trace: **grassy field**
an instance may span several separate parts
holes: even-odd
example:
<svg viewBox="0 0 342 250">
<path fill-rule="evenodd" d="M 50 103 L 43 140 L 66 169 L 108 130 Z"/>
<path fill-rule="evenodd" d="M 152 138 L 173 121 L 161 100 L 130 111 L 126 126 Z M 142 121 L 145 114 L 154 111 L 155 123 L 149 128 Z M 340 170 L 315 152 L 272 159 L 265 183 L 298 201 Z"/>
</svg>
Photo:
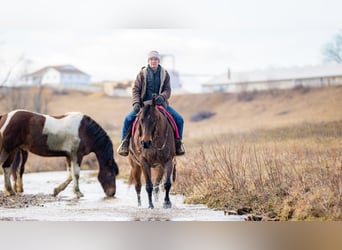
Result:
<svg viewBox="0 0 342 250">
<path fill-rule="evenodd" d="M 202 203 L 214 208 L 232 210 L 247 208 L 256 214 L 266 215 L 284 220 L 342 220 L 342 87 L 317 88 L 311 89 L 303 87 L 289 90 L 273 90 L 262 92 L 231 94 L 226 93 L 214 94 L 196 94 L 173 96 L 170 101 L 171 105 L 183 115 L 185 121 L 184 134 L 184 142 L 187 154 L 177 159 L 177 179 L 172 189 L 175 192 L 185 194 L 187 202 Z M 47 89 L 44 94 L 46 114 L 59 114 L 70 111 L 81 111 L 93 117 L 108 132 L 116 148 L 120 141 L 122 121 L 131 108 L 130 98 L 122 98 L 107 97 L 100 94 L 93 94 L 78 92 L 69 92 L 57 93 Z M 65 168 L 64 160 L 55 158 L 54 160 L 30 155 L 26 171 L 44 171 Z M 123 178 L 129 174 L 129 167 L 126 159 L 114 153 Z M 96 162 L 93 155 L 89 155 L 84 161 L 82 169 L 96 168 Z M 210 112 L 215 114 L 208 119 L 196 122 L 190 120 L 200 112 Z M 30 101 L 23 108 L 30 109 Z M 35 90 L 31 90 L 26 96 L 31 96 Z M 2 113 L 7 112 L 2 104 Z M 2 102 L 8 101 L 3 97 Z"/>
</svg>

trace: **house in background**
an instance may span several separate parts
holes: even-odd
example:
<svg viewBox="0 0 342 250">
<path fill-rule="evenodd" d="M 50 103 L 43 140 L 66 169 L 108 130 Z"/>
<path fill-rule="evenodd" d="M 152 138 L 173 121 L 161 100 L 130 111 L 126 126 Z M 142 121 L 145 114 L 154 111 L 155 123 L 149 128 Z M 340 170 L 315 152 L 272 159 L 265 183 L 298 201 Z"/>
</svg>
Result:
<svg viewBox="0 0 342 250">
<path fill-rule="evenodd" d="M 72 65 L 60 65 L 58 66 L 48 66 L 41 69 L 32 73 L 25 75 L 21 80 L 22 85 L 29 86 L 36 86 L 47 85 L 52 87 L 65 88 L 85 88 L 90 86 L 91 82 L 91 76 L 88 74 L 80 70 Z"/>
<path fill-rule="evenodd" d="M 281 89 L 292 88 L 297 86 L 314 87 L 332 86 L 337 85 L 342 85 L 342 64 L 328 64 L 328 65 L 287 68 L 262 70 L 258 70 L 245 72 L 232 72 L 228 68 L 228 72 L 213 78 L 202 85 L 202 92 L 236 92 L 260 90 L 275 89 Z"/>
</svg>

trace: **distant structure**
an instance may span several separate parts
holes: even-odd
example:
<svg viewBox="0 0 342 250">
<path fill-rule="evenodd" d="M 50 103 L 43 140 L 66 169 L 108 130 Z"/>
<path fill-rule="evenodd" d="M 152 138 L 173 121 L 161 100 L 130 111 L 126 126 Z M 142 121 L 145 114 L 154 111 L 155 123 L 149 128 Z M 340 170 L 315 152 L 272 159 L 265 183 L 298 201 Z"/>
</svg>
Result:
<svg viewBox="0 0 342 250">
<path fill-rule="evenodd" d="M 175 59 L 174 55 L 170 54 L 161 54 L 161 62 L 160 62 L 162 66 L 166 66 L 165 67 L 168 72 L 170 76 L 170 82 L 172 90 L 176 90 L 181 88 L 182 86 L 180 79 L 180 75 L 179 75 L 178 71 L 175 70 Z M 171 66 L 170 63 L 170 58 L 171 60 Z"/>
<path fill-rule="evenodd" d="M 46 85 L 54 87 L 65 88 L 85 88 L 90 86 L 91 82 L 91 76 L 88 74 L 80 70 L 72 65 L 60 65 L 58 66 L 47 66 L 39 70 L 29 74 L 23 76 L 21 80 L 21 85 L 32 86 L 39 86 Z"/>
<path fill-rule="evenodd" d="M 102 88 L 104 93 L 109 96 L 130 96 L 132 92 L 132 89 L 134 81 L 132 80 L 114 81 L 105 80 L 94 84 Z"/>
<path fill-rule="evenodd" d="M 328 65 L 287 68 L 277 69 L 259 70 L 243 72 L 232 72 L 229 68 L 226 74 L 218 75 L 207 82 L 202 84 L 202 92 L 237 92 L 259 90 L 292 88 L 297 86 L 316 87 L 342 85 L 342 64 L 328 64 Z"/>
</svg>

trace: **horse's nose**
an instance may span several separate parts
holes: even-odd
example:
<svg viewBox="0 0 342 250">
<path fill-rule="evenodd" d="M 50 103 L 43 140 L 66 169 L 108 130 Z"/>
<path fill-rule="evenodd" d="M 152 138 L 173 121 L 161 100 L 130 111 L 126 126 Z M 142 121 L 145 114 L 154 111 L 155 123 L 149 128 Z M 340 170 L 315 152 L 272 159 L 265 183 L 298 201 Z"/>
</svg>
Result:
<svg viewBox="0 0 342 250">
<path fill-rule="evenodd" d="M 116 191 L 116 189 L 114 188 L 108 188 L 105 192 L 108 197 L 113 197 L 115 195 Z"/>
<path fill-rule="evenodd" d="M 150 140 L 146 141 L 141 141 L 141 146 L 142 144 L 143 148 L 147 148 L 146 149 L 151 147 L 152 145 L 152 141 Z"/>
</svg>

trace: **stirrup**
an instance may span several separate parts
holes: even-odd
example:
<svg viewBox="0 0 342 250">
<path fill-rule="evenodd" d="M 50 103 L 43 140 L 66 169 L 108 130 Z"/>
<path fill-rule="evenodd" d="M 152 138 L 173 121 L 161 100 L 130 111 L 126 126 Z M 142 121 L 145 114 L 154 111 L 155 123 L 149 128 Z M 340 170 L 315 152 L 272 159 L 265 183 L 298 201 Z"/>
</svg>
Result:
<svg viewBox="0 0 342 250">
<path fill-rule="evenodd" d="M 181 156 L 179 155 L 183 155 L 185 154 L 185 150 L 181 141 L 178 141 L 176 144 L 176 155 Z"/>
<path fill-rule="evenodd" d="M 123 140 L 119 146 L 117 150 L 117 153 L 122 156 L 128 156 L 129 151 L 128 148 L 128 144 L 127 146 L 128 142 L 124 140 Z"/>
</svg>

